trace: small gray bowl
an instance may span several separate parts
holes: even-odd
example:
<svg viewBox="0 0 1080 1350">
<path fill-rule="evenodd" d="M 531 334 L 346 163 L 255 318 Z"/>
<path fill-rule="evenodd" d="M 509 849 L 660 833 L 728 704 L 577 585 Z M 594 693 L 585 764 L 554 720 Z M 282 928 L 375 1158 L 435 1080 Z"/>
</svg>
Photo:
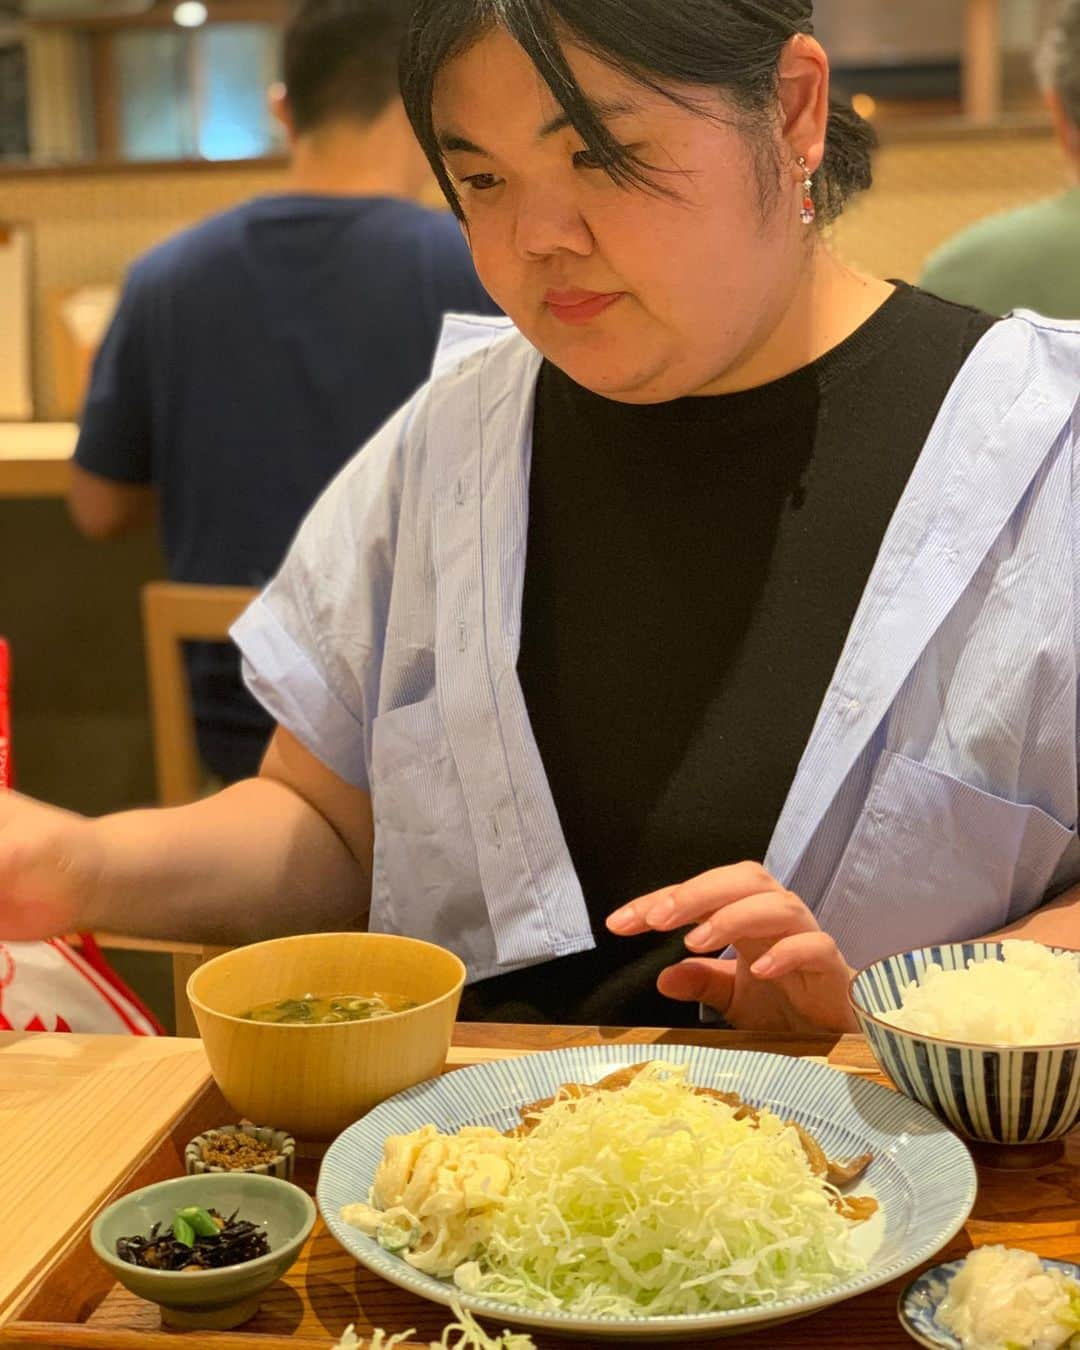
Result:
<svg viewBox="0 0 1080 1350">
<path fill-rule="evenodd" d="M 185 1149 L 185 1171 L 189 1174 L 241 1172 L 268 1175 L 290 1180 L 294 1174 L 296 1145 L 294 1137 L 286 1131 L 257 1126 L 244 1122 L 238 1125 L 226 1125 L 206 1131 L 189 1142 Z M 213 1137 L 223 1135 L 243 1135 L 275 1149 L 275 1156 L 266 1162 L 238 1168 L 206 1163 L 203 1158 L 203 1145 Z"/>
<path fill-rule="evenodd" d="M 185 1176 L 153 1184 L 127 1194 L 106 1207 L 95 1219 L 90 1234 L 93 1251 L 122 1285 L 133 1293 L 160 1306 L 163 1323 L 182 1329 L 229 1330 L 254 1316 L 264 1291 L 293 1265 L 314 1224 L 317 1209 L 309 1196 L 290 1182 L 262 1175 L 236 1171 Z M 118 1238 L 148 1233 L 156 1221 L 167 1230 L 177 1209 L 195 1205 L 245 1219 L 266 1228 L 270 1246 L 269 1254 L 229 1267 L 205 1271 L 158 1271 L 127 1263 L 115 1253 Z"/>
<path fill-rule="evenodd" d="M 928 947 L 884 958 L 860 971 L 851 982 L 850 999 L 855 1015 L 879 1064 L 901 1092 L 925 1106 L 958 1134 L 985 1145 L 1028 1146 L 1046 1145 L 1060 1139 L 1080 1122 L 1080 1048 L 1075 1044 L 1026 1045 L 979 1044 L 945 1039 L 900 1028 L 881 1016 L 900 1008 L 906 987 L 918 981 L 928 967 L 935 964 L 947 970 L 964 970 L 968 963 L 1002 959 L 1002 943 L 977 941 Z M 999 1151 L 997 1166 L 1025 1165 L 1017 1155 L 1010 1161 Z"/>
</svg>

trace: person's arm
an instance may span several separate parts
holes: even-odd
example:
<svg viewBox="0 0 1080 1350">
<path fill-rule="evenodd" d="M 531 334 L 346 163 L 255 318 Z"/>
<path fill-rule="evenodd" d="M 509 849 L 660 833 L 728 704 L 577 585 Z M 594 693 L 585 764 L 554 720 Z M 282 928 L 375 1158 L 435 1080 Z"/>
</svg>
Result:
<svg viewBox="0 0 1080 1350">
<path fill-rule="evenodd" d="M 155 376 L 149 364 L 149 354 L 156 349 L 146 261 L 135 265 L 125 283 L 118 307 L 94 360 L 89 387 L 80 418 L 79 436 L 74 452 L 68 499 L 69 513 L 80 532 L 95 541 L 110 538 L 149 521 L 153 515 L 154 441 L 153 389 Z"/>
<path fill-rule="evenodd" d="M 244 781 L 208 799 L 184 807 L 129 812 L 91 820 L 11 794 L 0 794 L 0 939 L 26 940 L 85 928 L 153 938 L 235 945 L 292 932 L 345 929 L 366 925 L 369 904 L 373 833 L 370 796 L 334 775 L 286 731 L 277 730 L 258 778 Z"/>
<path fill-rule="evenodd" d="M 75 525 L 84 536 L 95 541 L 111 539 L 134 529 L 148 525 L 153 521 L 155 506 L 155 490 L 149 485 L 120 482 L 89 471 L 74 462 L 71 467 L 67 501 L 69 513 Z"/>
<path fill-rule="evenodd" d="M 1080 950 L 1080 885 L 1071 888 L 1049 903 L 1042 906 L 1025 917 L 990 935 L 987 940 L 995 941 L 1004 938 L 1019 938 L 1032 940 L 1051 946 Z"/>
</svg>

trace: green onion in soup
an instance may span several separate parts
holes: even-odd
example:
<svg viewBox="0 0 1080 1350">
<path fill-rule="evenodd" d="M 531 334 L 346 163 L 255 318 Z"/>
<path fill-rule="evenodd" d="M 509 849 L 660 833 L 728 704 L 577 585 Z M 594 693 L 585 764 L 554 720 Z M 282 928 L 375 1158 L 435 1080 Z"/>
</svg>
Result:
<svg viewBox="0 0 1080 1350">
<path fill-rule="evenodd" d="M 366 995 L 339 994 L 324 996 L 306 994 L 301 997 L 276 1000 L 258 1005 L 239 1015 L 247 1020 L 278 1024 L 320 1025 L 368 1020 L 394 1014 L 417 1006 L 416 1002 L 398 995 L 375 994 Z"/>
</svg>

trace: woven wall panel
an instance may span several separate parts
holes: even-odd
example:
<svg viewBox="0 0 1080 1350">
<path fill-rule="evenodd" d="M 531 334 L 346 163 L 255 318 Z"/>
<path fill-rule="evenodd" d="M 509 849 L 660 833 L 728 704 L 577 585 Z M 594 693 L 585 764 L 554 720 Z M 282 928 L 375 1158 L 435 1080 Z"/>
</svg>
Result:
<svg viewBox="0 0 1080 1350">
<path fill-rule="evenodd" d="M 987 215 L 1008 210 L 1061 191 L 1067 184 L 1066 162 L 1051 137 L 1018 136 L 1013 138 L 910 142 L 880 150 L 875 168 L 875 187 L 855 202 L 831 231 L 835 247 L 845 259 L 873 274 L 916 281 L 928 255 L 953 234 Z"/>
</svg>

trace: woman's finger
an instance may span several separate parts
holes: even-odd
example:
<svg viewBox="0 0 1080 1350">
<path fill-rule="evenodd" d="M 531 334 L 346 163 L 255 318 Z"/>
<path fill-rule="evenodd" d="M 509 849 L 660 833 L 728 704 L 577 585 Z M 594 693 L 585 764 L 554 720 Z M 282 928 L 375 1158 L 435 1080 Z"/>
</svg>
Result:
<svg viewBox="0 0 1080 1350">
<path fill-rule="evenodd" d="M 652 926 L 644 917 L 672 895 L 676 887 L 669 886 L 637 898 L 609 915 L 606 920 L 606 926 L 612 931 L 624 936 L 636 935 L 650 930 Z"/>
<path fill-rule="evenodd" d="M 833 938 L 818 928 L 814 931 L 802 932 L 781 938 L 751 966 L 751 973 L 757 978 L 772 980 L 796 973 L 817 974 L 835 974 L 847 978 L 849 969 Z"/>
<path fill-rule="evenodd" d="M 705 1003 L 724 1015 L 730 1003 L 734 989 L 736 962 L 732 960 L 691 958 L 664 969 L 658 978 L 657 987 L 662 994 L 674 1000 Z"/>
<path fill-rule="evenodd" d="M 793 933 L 817 931 L 817 923 L 812 914 L 799 897 L 788 891 L 772 891 L 746 897 L 709 916 L 686 936 L 685 943 L 690 950 L 705 952 L 718 950 L 752 939 L 772 938 L 779 939 Z"/>
<path fill-rule="evenodd" d="M 743 862 L 709 871 L 673 887 L 668 887 L 637 899 L 608 917 L 607 926 L 613 931 L 623 935 L 631 935 L 649 930 L 668 931 L 697 921 L 729 904 L 749 896 L 771 890 L 783 890 L 760 863 Z"/>
</svg>

